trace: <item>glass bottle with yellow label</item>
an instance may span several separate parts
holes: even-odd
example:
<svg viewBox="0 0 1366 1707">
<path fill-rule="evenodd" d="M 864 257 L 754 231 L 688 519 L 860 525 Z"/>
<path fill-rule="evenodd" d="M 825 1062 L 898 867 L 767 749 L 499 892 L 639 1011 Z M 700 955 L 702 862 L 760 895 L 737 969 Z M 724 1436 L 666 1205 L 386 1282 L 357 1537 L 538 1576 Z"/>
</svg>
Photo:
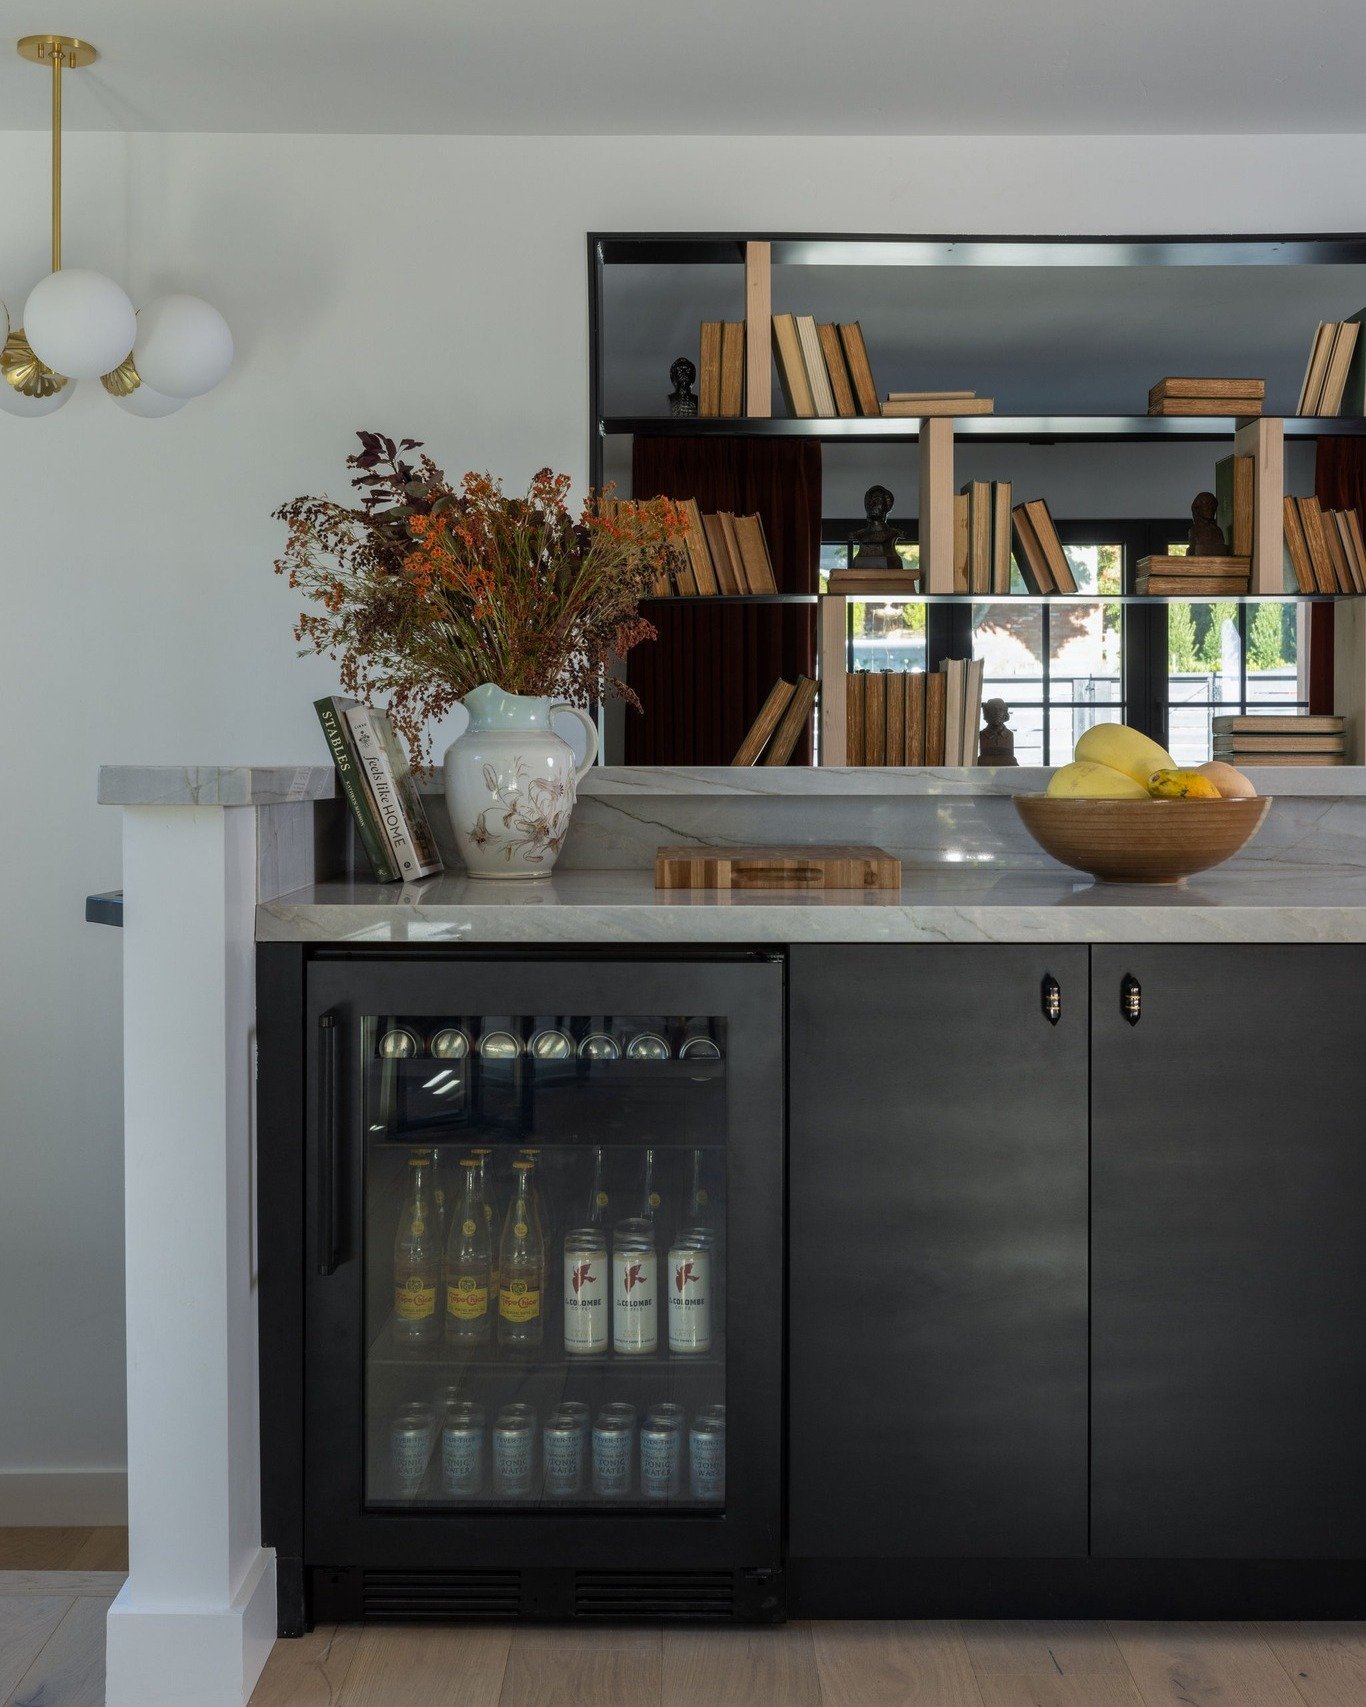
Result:
<svg viewBox="0 0 1366 1707">
<path fill-rule="evenodd" d="M 592 1180 L 585 1211 L 584 1224 L 606 1230 L 609 1225 L 610 1196 L 607 1185 L 604 1150 L 600 1148 L 595 1148 Z"/>
<path fill-rule="evenodd" d="M 491 1241 L 480 1188 L 481 1164 L 477 1158 L 469 1157 L 461 1160 L 462 1189 L 452 1220 L 446 1255 L 445 1336 L 449 1344 L 468 1346 L 488 1345 L 491 1335 Z"/>
<path fill-rule="evenodd" d="M 492 1151 L 490 1147 L 474 1147 L 470 1153 L 479 1165 L 478 1183 L 485 1222 L 488 1228 L 491 1257 L 491 1275 L 490 1280 L 491 1312 L 496 1312 L 500 1281 L 499 1264 L 499 1249 L 500 1233 L 492 1174 Z"/>
<path fill-rule="evenodd" d="M 410 1154 L 405 1199 L 397 1230 L 394 1249 L 394 1332 L 396 1340 L 414 1346 L 434 1343 L 439 1339 L 441 1324 L 437 1309 L 437 1296 L 440 1283 L 442 1257 L 435 1203 L 432 1190 L 430 1151 L 422 1150 Z"/>
<path fill-rule="evenodd" d="M 524 1157 L 513 1162 L 514 1187 L 500 1243 L 499 1344 L 514 1347 L 531 1348 L 541 1346 L 544 1333 L 544 1288 L 545 1248 L 535 1209 L 531 1179 L 535 1165 Z"/>
</svg>

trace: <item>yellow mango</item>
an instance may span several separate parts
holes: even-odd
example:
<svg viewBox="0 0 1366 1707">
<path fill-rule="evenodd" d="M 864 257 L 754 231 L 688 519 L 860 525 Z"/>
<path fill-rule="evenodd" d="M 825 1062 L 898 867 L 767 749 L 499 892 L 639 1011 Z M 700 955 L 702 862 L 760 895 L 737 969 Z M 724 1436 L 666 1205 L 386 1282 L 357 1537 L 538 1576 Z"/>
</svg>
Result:
<svg viewBox="0 0 1366 1707">
<path fill-rule="evenodd" d="M 1053 798 L 1076 798 L 1145 799 L 1149 798 L 1147 788 L 1121 772 L 1103 764 L 1074 761 L 1056 771 L 1048 784 L 1046 793 Z"/>
<path fill-rule="evenodd" d="M 1197 770 L 1174 768 L 1157 770 L 1149 779 L 1148 791 L 1153 798 L 1166 800 L 1195 799 L 1220 799 L 1220 791 L 1211 779 Z"/>
<path fill-rule="evenodd" d="M 1074 760 L 1100 763 L 1121 772 L 1146 788 L 1148 780 L 1156 771 L 1174 768 L 1175 762 L 1169 753 L 1141 732 L 1121 724 L 1100 723 L 1085 731 L 1075 745 Z"/>
</svg>

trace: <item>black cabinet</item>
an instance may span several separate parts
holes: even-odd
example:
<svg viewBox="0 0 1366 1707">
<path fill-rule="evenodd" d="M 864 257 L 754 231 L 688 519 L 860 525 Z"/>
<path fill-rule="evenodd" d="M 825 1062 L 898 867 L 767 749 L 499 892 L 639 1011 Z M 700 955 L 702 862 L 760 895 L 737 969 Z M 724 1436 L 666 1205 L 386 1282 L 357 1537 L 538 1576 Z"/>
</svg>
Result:
<svg viewBox="0 0 1366 1707">
<path fill-rule="evenodd" d="M 1188 946 L 1093 949 L 1093 1246 L 1092 1552 L 1098 1557 L 1298 1560 L 1366 1558 L 1366 951 L 1346 946 Z M 1137 980 L 1137 1024 L 1121 1013 L 1120 985 L 1127 976 Z"/>
<path fill-rule="evenodd" d="M 1088 950 L 934 946 L 795 948 L 790 963 L 789 1509 L 791 1554 L 810 1559 L 1059 1558 L 1087 1551 L 1087 1124 Z M 1055 1023 L 1046 1014 L 1044 979 L 1056 979 L 1062 1009 Z"/>
</svg>

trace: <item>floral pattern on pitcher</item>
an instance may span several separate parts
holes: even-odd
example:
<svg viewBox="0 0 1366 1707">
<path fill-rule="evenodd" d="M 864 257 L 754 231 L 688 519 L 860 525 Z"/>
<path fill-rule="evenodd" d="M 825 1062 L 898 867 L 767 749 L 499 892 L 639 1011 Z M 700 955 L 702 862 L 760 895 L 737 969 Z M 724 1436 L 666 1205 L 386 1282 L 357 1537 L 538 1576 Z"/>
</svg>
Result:
<svg viewBox="0 0 1366 1707">
<path fill-rule="evenodd" d="M 567 778 L 530 777 L 530 768 L 520 754 L 512 760 L 513 780 L 501 783 L 492 765 L 483 765 L 483 783 L 496 802 L 482 810 L 465 834 L 471 844 L 482 852 L 493 844 L 493 852 L 500 853 L 510 866 L 516 858 L 528 865 L 553 863 L 563 844 L 577 796 L 572 774 Z M 496 816 L 498 827 L 490 828 L 489 817 Z"/>
</svg>

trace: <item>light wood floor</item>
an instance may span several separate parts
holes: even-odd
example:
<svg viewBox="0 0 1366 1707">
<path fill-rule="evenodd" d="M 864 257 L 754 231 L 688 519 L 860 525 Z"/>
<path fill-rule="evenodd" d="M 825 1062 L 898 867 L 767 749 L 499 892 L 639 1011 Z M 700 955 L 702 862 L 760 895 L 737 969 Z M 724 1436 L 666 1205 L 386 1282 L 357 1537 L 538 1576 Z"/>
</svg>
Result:
<svg viewBox="0 0 1366 1707">
<path fill-rule="evenodd" d="M 1234 1624 L 1148 1623 L 908 1622 L 793 1625 L 765 1631 L 433 1626 L 334 1626 L 276 1645 L 250 1707 L 1366 1707 L 1366 1623 Z M 120 1530 L 0 1530 L 0 1707 L 102 1707 L 104 1614 L 126 1564 L 126 1538 Z"/>
</svg>

